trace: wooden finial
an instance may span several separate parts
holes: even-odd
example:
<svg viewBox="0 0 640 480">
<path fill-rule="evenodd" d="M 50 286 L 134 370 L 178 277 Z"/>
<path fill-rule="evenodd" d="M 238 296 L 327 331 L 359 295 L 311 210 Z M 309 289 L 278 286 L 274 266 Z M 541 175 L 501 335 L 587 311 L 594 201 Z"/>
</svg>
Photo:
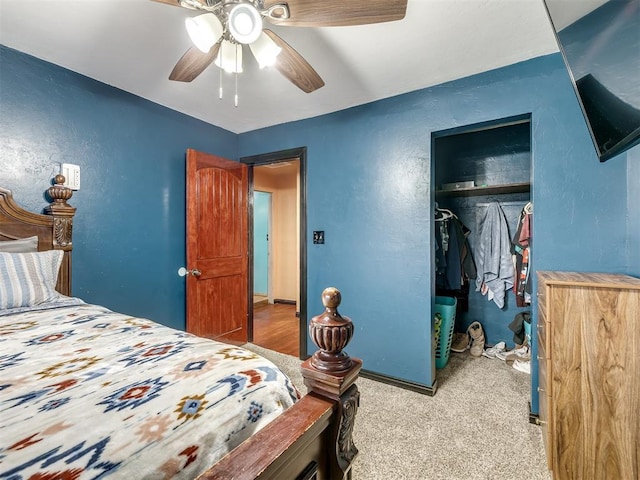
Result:
<svg viewBox="0 0 640 480">
<path fill-rule="evenodd" d="M 334 435 L 336 457 L 330 461 L 328 478 L 342 479 L 351 478 L 350 472 L 352 463 L 358 452 L 352 439 L 355 417 L 358 408 L 360 395 L 355 383 L 362 366 L 362 360 L 350 357 L 343 351 L 353 335 L 354 327 L 350 319 L 340 315 L 337 309 L 341 301 L 341 292 L 332 286 L 322 291 L 322 299 L 325 311 L 321 314 L 312 318 L 309 327 L 310 336 L 320 350 L 316 352 L 302 364 L 301 369 L 305 384 L 311 393 L 337 400 L 337 414 L 340 419 L 340 424 Z"/>
<path fill-rule="evenodd" d="M 73 191 L 69 188 L 64 186 L 65 178 L 63 175 L 59 174 L 54 177 L 54 185 L 48 188 L 47 193 L 52 201 L 45 209 L 46 213 L 54 217 L 53 226 L 53 242 L 54 248 L 68 250 L 72 250 L 72 235 L 73 219 L 76 209 L 66 202 L 73 195 Z"/>
<path fill-rule="evenodd" d="M 64 186 L 65 178 L 62 174 L 57 174 L 54 179 L 54 185 L 50 187 L 47 191 L 48 194 L 53 201 L 52 204 L 59 204 L 64 206 L 68 206 L 67 201 L 73 196 L 73 191 L 69 188 Z"/>
<path fill-rule="evenodd" d="M 322 299 L 325 309 L 323 313 L 312 318 L 309 327 L 310 337 L 320 350 L 316 351 L 311 358 L 311 365 L 318 370 L 330 373 L 338 373 L 348 370 L 352 365 L 352 360 L 343 350 L 352 338 L 354 329 L 352 322 L 348 317 L 342 317 L 337 309 L 341 301 L 341 293 L 336 287 L 328 287 L 322 293 Z"/>
</svg>

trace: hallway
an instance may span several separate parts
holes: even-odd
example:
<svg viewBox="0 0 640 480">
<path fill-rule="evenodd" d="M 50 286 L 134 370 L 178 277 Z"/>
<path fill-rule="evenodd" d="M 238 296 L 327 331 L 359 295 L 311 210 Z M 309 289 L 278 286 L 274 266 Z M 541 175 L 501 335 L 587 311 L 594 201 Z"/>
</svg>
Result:
<svg viewBox="0 0 640 480">
<path fill-rule="evenodd" d="M 281 353 L 299 357 L 299 319 L 296 315 L 296 306 L 291 304 L 277 303 L 272 305 L 264 303 L 254 305 L 253 328 L 253 344 Z"/>
</svg>

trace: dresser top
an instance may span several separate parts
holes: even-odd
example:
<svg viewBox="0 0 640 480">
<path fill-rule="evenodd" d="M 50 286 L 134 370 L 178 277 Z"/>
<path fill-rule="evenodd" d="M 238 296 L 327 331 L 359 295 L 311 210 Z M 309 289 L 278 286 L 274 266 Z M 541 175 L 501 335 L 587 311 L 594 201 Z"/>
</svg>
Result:
<svg viewBox="0 0 640 480">
<path fill-rule="evenodd" d="M 581 272 L 540 271 L 537 272 L 539 280 L 547 284 L 562 285 L 577 285 L 604 288 L 616 288 L 635 289 L 640 290 L 640 279 L 631 276 L 620 274 Z"/>
</svg>

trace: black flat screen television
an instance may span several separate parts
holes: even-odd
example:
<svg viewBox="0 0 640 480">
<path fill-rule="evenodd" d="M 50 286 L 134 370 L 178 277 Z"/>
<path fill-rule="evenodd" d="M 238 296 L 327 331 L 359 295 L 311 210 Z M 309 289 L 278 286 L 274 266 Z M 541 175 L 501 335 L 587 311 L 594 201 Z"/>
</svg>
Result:
<svg viewBox="0 0 640 480">
<path fill-rule="evenodd" d="M 583 113 L 599 158 L 603 162 L 640 143 L 640 0 L 544 0 L 548 14 Z"/>
</svg>

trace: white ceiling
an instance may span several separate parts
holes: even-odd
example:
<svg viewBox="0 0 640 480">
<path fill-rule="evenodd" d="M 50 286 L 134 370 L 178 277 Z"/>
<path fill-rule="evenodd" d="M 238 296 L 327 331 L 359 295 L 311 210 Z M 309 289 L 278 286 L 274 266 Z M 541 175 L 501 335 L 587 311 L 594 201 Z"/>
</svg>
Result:
<svg viewBox="0 0 640 480">
<path fill-rule="evenodd" d="M 325 81 L 325 87 L 306 95 L 273 69 L 259 70 L 245 46 L 244 72 L 238 76 L 239 106 L 233 107 L 233 76 L 223 74 L 224 98 L 218 99 L 219 69 L 212 65 L 191 83 L 171 82 L 167 77 L 177 61 L 190 46 L 183 19 L 198 12 L 145 0 L 0 0 L 0 43 L 56 64 L 236 133 L 320 115 L 437 84 L 558 51 L 542 0 L 409 0 L 405 20 L 366 26 L 314 28 L 268 26 L 304 56 Z M 584 3 L 575 0 L 564 0 L 569 8 Z"/>
</svg>

